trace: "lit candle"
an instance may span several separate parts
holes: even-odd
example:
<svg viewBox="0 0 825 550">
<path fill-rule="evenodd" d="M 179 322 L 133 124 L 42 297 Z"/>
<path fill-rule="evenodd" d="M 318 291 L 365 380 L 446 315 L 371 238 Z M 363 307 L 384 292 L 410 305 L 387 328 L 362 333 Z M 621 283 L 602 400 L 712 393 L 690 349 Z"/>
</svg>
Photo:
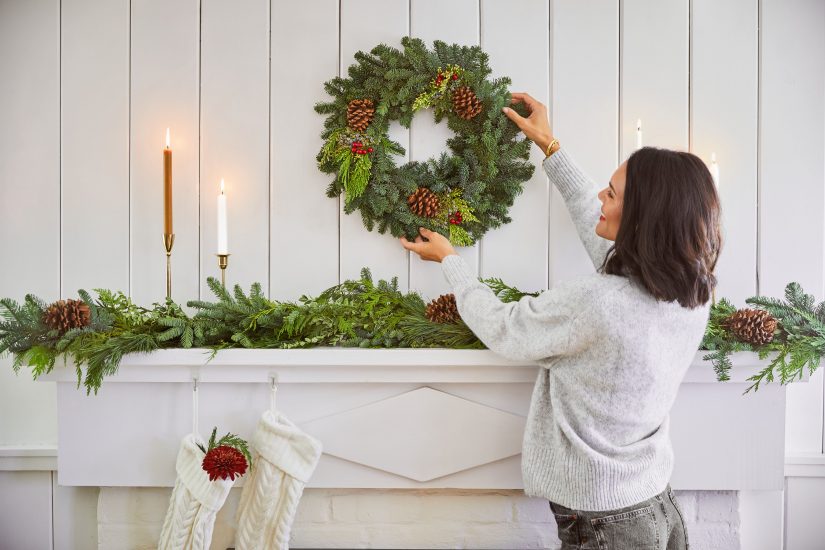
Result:
<svg viewBox="0 0 825 550">
<path fill-rule="evenodd" d="M 642 148 L 642 137 L 641 120 L 637 118 L 636 139 L 636 148 L 637 150 L 641 148 Z"/>
<path fill-rule="evenodd" d="M 714 151 L 711 156 L 711 164 L 710 169 L 713 179 L 714 183 L 718 189 L 719 183 L 719 167 L 716 158 L 717 157 Z"/>
<path fill-rule="evenodd" d="M 163 166 L 164 188 L 164 233 L 168 235 L 173 233 L 172 224 L 172 152 L 170 148 L 170 132 L 168 127 L 166 130 L 166 145 L 163 151 Z"/>
<path fill-rule="evenodd" d="M 226 196 L 224 192 L 224 181 L 222 178 L 220 185 L 220 193 L 217 198 L 217 238 L 218 242 L 217 249 L 217 254 L 228 254 L 227 239 L 227 219 Z"/>
</svg>

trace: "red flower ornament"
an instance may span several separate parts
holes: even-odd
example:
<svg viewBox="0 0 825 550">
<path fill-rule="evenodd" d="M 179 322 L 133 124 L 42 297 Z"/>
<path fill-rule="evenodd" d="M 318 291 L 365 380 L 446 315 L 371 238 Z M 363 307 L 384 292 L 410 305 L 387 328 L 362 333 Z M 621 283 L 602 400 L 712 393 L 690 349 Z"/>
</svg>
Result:
<svg viewBox="0 0 825 550">
<path fill-rule="evenodd" d="M 247 461 L 243 454 L 236 448 L 226 445 L 220 445 L 209 450 L 204 457 L 202 464 L 202 468 L 208 473 L 210 481 L 213 481 L 219 477 L 224 480 L 228 477 L 234 481 L 236 475 L 239 477 L 245 473 L 247 469 Z"/>
</svg>

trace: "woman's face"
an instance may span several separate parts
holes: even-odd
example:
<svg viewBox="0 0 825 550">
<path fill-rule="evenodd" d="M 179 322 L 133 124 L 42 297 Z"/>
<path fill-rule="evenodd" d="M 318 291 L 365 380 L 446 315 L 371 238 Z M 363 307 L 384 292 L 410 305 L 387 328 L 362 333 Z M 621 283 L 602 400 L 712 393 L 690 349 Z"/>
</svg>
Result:
<svg viewBox="0 0 825 550">
<path fill-rule="evenodd" d="M 598 235 L 606 239 L 615 241 L 618 230 L 620 225 L 626 174 L 626 162 L 623 162 L 616 170 L 611 177 L 608 186 L 601 190 L 597 196 L 602 203 L 602 214 L 596 227 L 595 230 Z"/>
</svg>

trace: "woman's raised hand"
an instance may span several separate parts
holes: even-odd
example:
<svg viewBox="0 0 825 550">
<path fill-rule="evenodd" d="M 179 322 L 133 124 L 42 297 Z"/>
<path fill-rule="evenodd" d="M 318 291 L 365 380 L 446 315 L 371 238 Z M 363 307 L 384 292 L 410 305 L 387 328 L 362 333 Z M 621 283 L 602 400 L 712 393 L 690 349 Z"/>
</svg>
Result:
<svg viewBox="0 0 825 550">
<path fill-rule="evenodd" d="M 511 93 L 511 103 L 516 103 L 523 102 L 527 108 L 530 114 L 527 118 L 521 116 L 514 110 L 508 107 L 502 109 L 506 116 L 515 123 L 528 139 L 532 141 L 544 151 L 553 139 L 548 117 L 547 110 L 545 105 L 526 93 Z"/>
<path fill-rule="evenodd" d="M 441 262 L 446 255 L 457 254 L 448 238 L 436 232 L 420 226 L 419 230 L 421 235 L 416 236 L 414 243 L 409 241 L 403 236 L 399 238 L 403 247 L 419 255 L 422 260 Z M 428 239 L 425 242 L 424 238 Z"/>
</svg>

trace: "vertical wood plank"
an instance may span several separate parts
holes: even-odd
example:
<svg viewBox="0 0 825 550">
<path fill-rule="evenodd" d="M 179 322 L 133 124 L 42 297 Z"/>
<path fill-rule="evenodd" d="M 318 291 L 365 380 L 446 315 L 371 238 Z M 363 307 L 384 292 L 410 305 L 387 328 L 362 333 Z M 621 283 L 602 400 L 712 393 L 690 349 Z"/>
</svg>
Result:
<svg viewBox="0 0 825 550">
<path fill-rule="evenodd" d="M 819 301 L 823 299 L 823 224 L 822 209 L 825 198 L 825 168 L 822 157 L 825 141 L 823 134 L 825 74 L 825 35 L 822 31 L 822 23 L 825 18 L 825 3 L 812 0 L 763 0 L 761 19 L 760 185 L 759 294 L 782 297 L 787 283 L 796 281 Z M 792 385 L 788 389 L 786 448 L 789 452 L 823 452 L 823 369 L 819 369 L 807 384 Z"/>
<path fill-rule="evenodd" d="M 720 193 L 723 216 L 723 248 L 715 272 L 718 279 L 717 297 L 727 296 L 738 305 L 744 305 L 744 299 L 756 294 L 756 212 L 757 174 L 758 14 L 757 0 L 743 0 L 721 3 L 710 0 L 693 0 L 691 31 L 691 105 L 692 152 L 700 156 L 709 165 L 714 151 L 720 164 Z"/>
<path fill-rule="evenodd" d="M 51 512 L 52 504 L 52 473 L 47 471 L 28 471 L 24 472 L 0 471 L 0 540 L 3 548 L 26 549 L 34 549 L 53 548 Z"/>
<path fill-rule="evenodd" d="M 551 16 L 552 26 L 552 85 L 551 126 L 555 136 L 599 188 L 604 187 L 618 165 L 619 22 L 618 3 L 614 0 L 600 0 L 596 10 L 592 3 L 584 3 L 574 0 L 558 0 L 553 3 Z M 550 284 L 593 272 L 594 267 L 575 229 L 562 196 L 551 182 L 550 257 Z"/>
<path fill-rule="evenodd" d="M 535 146 L 531 146 L 530 160 L 536 167 L 533 178 L 523 183 L 523 193 L 517 196 L 509 212 L 512 222 L 487 233 L 481 243 L 481 273 L 483 277 L 499 277 L 525 291 L 547 288 L 548 270 L 549 182 L 541 167 L 543 153 Z M 489 0 L 481 0 L 481 45 L 489 55 L 493 78 L 508 75 L 512 80 L 511 91 L 526 92 L 545 104 L 549 104 L 549 6 L 547 2 L 536 0 L 520 2 L 516 11 L 510 3 Z"/>
<path fill-rule="evenodd" d="M 139 304 L 162 302 L 166 295 L 166 255 L 163 243 L 163 201 L 162 156 L 166 127 L 170 128 L 173 154 L 173 228 L 175 239 L 172 254 L 172 298 L 180 304 L 198 297 L 199 281 L 199 206 L 198 165 L 199 123 L 198 119 L 199 5 L 198 0 L 188 0 L 172 3 L 161 0 L 147 0 L 132 3 L 131 38 L 131 129 L 130 143 L 131 275 L 132 298 Z"/>
<path fill-rule="evenodd" d="M 217 255 L 217 197 L 220 192 L 220 180 L 225 179 L 229 264 L 225 274 L 228 289 L 239 283 L 246 292 L 252 282 L 260 282 L 264 291 L 268 286 L 269 181 L 269 122 L 268 118 L 269 86 L 268 17 L 270 0 L 245 0 L 229 3 L 218 0 L 202 0 L 201 34 L 200 163 L 200 293 L 209 299 L 215 299 L 206 282 L 207 275 L 220 279 Z"/>
<path fill-rule="evenodd" d="M 479 22 L 478 18 L 479 8 L 478 0 L 463 0 L 446 3 L 435 0 L 411 0 L 410 35 L 424 40 L 428 48 L 432 49 L 432 42 L 437 39 L 449 43 L 456 43 L 467 46 L 478 45 Z M 410 160 L 423 162 L 430 158 L 435 158 L 447 149 L 446 142 L 453 134 L 447 126 L 446 119 L 436 126 L 432 114 L 432 109 L 417 113 L 412 122 L 410 132 Z M 426 301 L 449 291 L 449 285 L 443 275 L 440 263 L 422 260 L 416 253 L 408 252 L 410 259 L 410 289 L 419 292 Z M 478 268 L 478 257 L 479 243 L 468 247 L 455 247 L 457 253 L 466 259 L 469 265 Z"/>
<path fill-rule="evenodd" d="M 78 289 L 108 288 L 128 292 L 129 280 L 129 0 L 81 0 L 61 4 L 61 108 L 62 251 L 62 296 L 75 297 Z"/>
<path fill-rule="evenodd" d="M 303 294 L 314 295 L 339 282 L 339 205 L 337 200 L 326 196 L 325 191 L 332 177 L 317 170 L 316 156 L 322 145 L 323 116 L 313 110 L 315 103 L 330 100 L 322 85 L 339 73 L 339 17 L 337 0 L 322 0 L 303 4 L 295 3 L 273 2 L 271 17 L 271 96 L 270 110 L 271 138 L 271 191 L 270 296 L 280 300 L 295 300 Z"/>
<path fill-rule="evenodd" d="M 376 229 L 370 232 L 364 227 L 359 210 L 348 215 L 343 213 L 344 201 L 340 198 L 340 280 L 358 278 L 362 267 L 369 267 L 374 280 L 387 279 L 397 276 L 399 290 L 405 293 L 409 288 L 409 254 L 399 241 L 388 232 L 381 234 Z M 368 52 L 377 44 L 383 43 L 400 49 L 400 38 L 408 34 L 409 8 L 407 0 L 386 0 L 380 3 L 366 4 L 352 0 L 341 0 L 341 75 L 346 76 L 348 66 L 354 62 L 354 53 L 360 50 Z M 404 156 L 395 159 L 397 166 L 409 161 L 409 130 L 402 127 L 396 120 L 389 126 L 389 137 L 401 145 L 406 151 Z"/>
<path fill-rule="evenodd" d="M 84 548 L 98 548 L 98 519 L 97 515 L 99 487 L 75 487 L 59 485 L 57 473 L 51 471 L 53 510 L 49 510 L 49 514 L 52 518 L 52 525 L 54 536 L 54 550 L 72 550 Z"/>
<path fill-rule="evenodd" d="M 634 0 L 621 3 L 621 97 L 622 161 L 636 149 L 636 128 L 637 118 L 642 120 L 643 144 L 688 151 L 688 31 L 689 7 L 688 0 L 665 2 L 654 0 Z"/>
<path fill-rule="evenodd" d="M 0 61 L 0 204 L 0 253 L 4 268 L 0 272 L 0 295 L 22 301 L 26 293 L 33 293 L 48 301 L 58 299 L 60 292 L 60 231 L 59 116 L 59 5 L 57 0 L 35 0 L 27 2 L 0 2 Z M 53 383 L 34 383 L 28 371 L 16 376 L 10 367 L 12 360 L 6 356 L 0 359 L 0 444 L 12 445 L 33 442 L 55 444 L 57 439 L 55 387 Z"/>
</svg>

